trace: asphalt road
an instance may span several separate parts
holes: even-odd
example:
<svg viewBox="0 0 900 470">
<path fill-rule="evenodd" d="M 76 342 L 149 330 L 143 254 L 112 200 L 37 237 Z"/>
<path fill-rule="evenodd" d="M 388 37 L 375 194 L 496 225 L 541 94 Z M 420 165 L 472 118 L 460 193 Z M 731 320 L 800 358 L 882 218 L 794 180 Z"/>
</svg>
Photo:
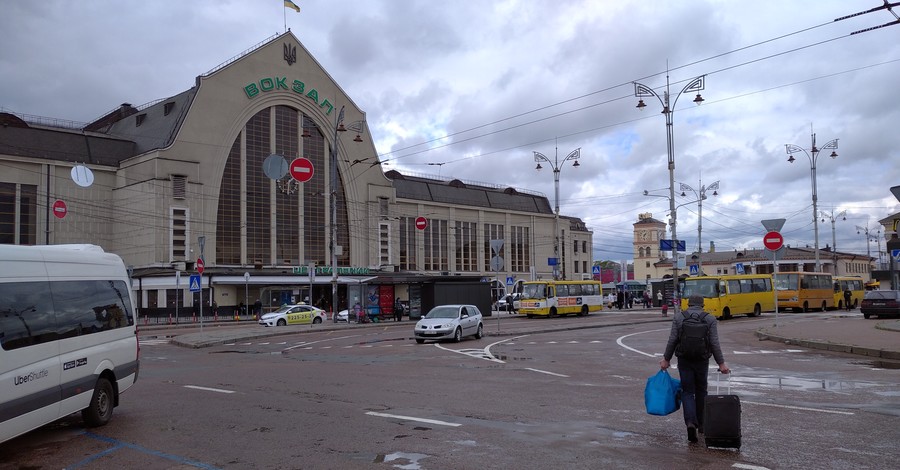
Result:
<svg viewBox="0 0 900 470">
<path fill-rule="evenodd" d="M 486 318 L 486 330 L 503 334 L 451 343 L 417 345 L 410 339 L 412 322 L 368 328 L 294 330 L 284 335 L 232 342 L 199 349 L 176 347 L 162 333 L 154 340 L 143 340 L 141 375 L 136 386 L 124 394 L 110 425 L 85 431 L 77 415 L 0 445 L 0 469 L 41 468 L 264 468 L 268 469 L 327 468 L 481 469 L 490 468 L 895 468 L 900 427 L 900 370 L 863 357 L 761 341 L 754 335 L 764 319 L 739 318 L 719 325 L 727 361 L 734 371 L 730 388 L 742 398 L 744 441 L 740 452 L 687 444 L 680 413 L 660 418 L 644 413 L 642 394 L 647 377 L 655 373 L 669 327 L 654 316 L 629 311 L 599 318 L 503 319 L 498 326 Z M 549 321 L 566 329 L 544 333 Z"/>
</svg>

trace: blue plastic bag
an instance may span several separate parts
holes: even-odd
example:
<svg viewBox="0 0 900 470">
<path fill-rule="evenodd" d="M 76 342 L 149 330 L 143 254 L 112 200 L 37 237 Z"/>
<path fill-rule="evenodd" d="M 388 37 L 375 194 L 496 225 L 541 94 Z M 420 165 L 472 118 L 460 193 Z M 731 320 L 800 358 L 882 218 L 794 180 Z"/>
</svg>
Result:
<svg viewBox="0 0 900 470">
<path fill-rule="evenodd" d="M 681 387 L 680 380 L 674 378 L 665 370 L 660 369 L 658 373 L 648 378 L 644 392 L 646 409 L 648 414 L 660 416 L 664 416 L 672 413 L 680 409 L 681 401 Z"/>
</svg>

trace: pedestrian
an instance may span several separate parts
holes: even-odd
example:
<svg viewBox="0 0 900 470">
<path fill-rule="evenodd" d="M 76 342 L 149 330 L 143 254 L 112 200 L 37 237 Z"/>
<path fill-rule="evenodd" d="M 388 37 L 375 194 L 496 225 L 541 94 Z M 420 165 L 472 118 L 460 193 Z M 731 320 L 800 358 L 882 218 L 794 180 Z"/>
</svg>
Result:
<svg viewBox="0 0 900 470">
<path fill-rule="evenodd" d="M 626 290 L 625 293 L 626 309 L 631 309 L 633 306 L 633 296 L 631 292 Z"/>
<path fill-rule="evenodd" d="M 642 296 L 643 302 L 643 307 L 646 309 L 650 307 L 650 296 L 648 292 L 644 291 Z"/>
<path fill-rule="evenodd" d="M 363 312 L 362 308 L 359 302 L 358 301 L 354 303 L 353 309 L 354 313 L 356 316 L 357 323 L 366 323 L 367 319 Z"/>
<path fill-rule="evenodd" d="M 721 373 L 728 374 L 730 370 L 724 360 L 717 331 L 717 319 L 703 311 L 703 296 L 691 296 L 688 300 L 688 309 L 675 316 L 672 323 L 670 334 L 660 366 L 663 370 L 668 369 L 672 356 L 678 357 L 678 367 L 682 390 L 682 407 L 689 442 L 698 442 L 698 433 L 703 433 L 703 416 L 705 401 L 707 394 L 709 357 L 713 357 Z"/>
<path fill-rule="evenodd" d="M 852 292 L 849 287 L 845 289 L 843 293 L 844 301 L 845 306 L 847 311 L 851 311 L 851 306 Z"/>
<path fill-rule="evenodd" d="M 623 308 L 624 300 L 624 292 L 620 291 L 618 291 L 616 295 L 616 305 L 618 310 L 620 310 Z"/>
<path fill-rule="evenodd" d="M 400 300 L 399 299 L 395 299 L 394 312 L 394 317 L 395 321 L 400 321 L 402 320 L 403 312 L 403 306 Z"/>
<path fill-rule="evenodd" d="M 262 304 L 260 299 L 257 299 L 253 306 L 254 310 L 254 316 L 255 314 L 257 320 L 260 318 L 262 310 Z"/>
<path fill-rule="evenodd" d="M 657 291 L 656 297 L 658 302 L 660 306 L 663 304 L 663 294 L 661 290 L 659 291 Z"/>
</svg>

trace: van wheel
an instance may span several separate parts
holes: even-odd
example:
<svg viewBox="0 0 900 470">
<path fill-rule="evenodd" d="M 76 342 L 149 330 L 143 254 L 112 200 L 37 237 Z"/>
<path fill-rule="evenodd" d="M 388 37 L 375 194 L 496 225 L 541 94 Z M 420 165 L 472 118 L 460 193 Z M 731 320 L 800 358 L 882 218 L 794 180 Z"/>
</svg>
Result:
<svg viewBox="0 0 900 470">
<path fill-rule="evenodd" d="M 313 323 L 316 324 L 318 324 L 322 323 L 322 318 L 320 317 L 316 317 L 313 319 Z"/>
<path fill-rule="evenodd" d="M 456 327 L 458 328 L 455 331 L 453 341 L 457 343 L 461 341 L 462 339 L 462 331 L 460 327 Z"/>
<path fill-rule="evenodd" d="M 282 319 L 279 319 L 277 322 L 277 326 L 286 326 L 286 320 Z"/>
<path fill-rule="evenodd" d="M 474 338 L 479 339 L 480 339 L 484 336 L 483 333 L 483 325 L 479 323 L 478 328 Z"/>
<path fill-rule="evenodd" d="M 112 384 L 105 378 L 100 378 L 96 384 L 89 406 L 82 410 L 82 419 L 88 427 L 95 427 L 102 426 L 108 423 L 112 417 L 114 405 L 114 390 Z"/>
<path fill-rule="evenodd" d="M 727 308 L 723 309 L 723 313 L 722 317 L 725 321 L 726 320 L 733 318 L 731 316 L 730 309 L 726 307 Z"/>
</svg>

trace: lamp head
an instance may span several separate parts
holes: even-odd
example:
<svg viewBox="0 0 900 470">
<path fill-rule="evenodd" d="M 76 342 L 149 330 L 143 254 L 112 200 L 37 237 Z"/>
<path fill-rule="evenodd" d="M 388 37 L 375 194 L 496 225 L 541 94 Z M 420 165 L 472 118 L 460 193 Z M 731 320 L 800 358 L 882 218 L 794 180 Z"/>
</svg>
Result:
<svg viewBox="0 0 900 470">
<path fill-rule="evenodd" d="M 643 195 L 647 196 L 649 194 L 648 191 L 649 190 L 644 190 L 643 193 Z"/>
<path fill-rule="evenodd" d="M 347 130 L 343 123 L 340 123 L 336 130 L 336 131 L 341 132 L 346 132 Z"/>
<path fill-rule="evenodd" d="M 793 155 L 789 155 L 789 157 L 787 161 L 790 163 L 793 163 L 795 161 L 795 157 L 794 159 Z"/>
<path fill-rule="evenodd" d="M 718 196 L 718 195 L 717 191 L 714 191 L 713 194 L 713 196 Z"/>
<path fill-rule="evenodd" d="M 573 164 L 572 166 L 575 167 L 579 167 L 580 165 L 579 161 L 577 159 Z"/>
<path fill-rule="evenodd" d="M 363 141 L 360 135 L 361 134 L 357 134 L 355 138 L 353 139 L 355 143 L 356 142 L 361 142 Z"/>
<path fill-rule="evenodd" d="M 682 190 L 681 197 L 686 197 L 686 193 L 683 191 Z"/>
<path fill-rule="evenodd" d="M 695 104 L 699 106 L 704 100 L 701 95 L 702 94 L 698 93 L 693 101 Z"/>
<path fill-rule="evenodd" d="M 540 163 L 537 163 L 536 167 L 534 168 L 538 171 L 542 170 L 542 167 Z"/>
<path fill-rule="evenodd" d="M 838 153 L 837 155 L 836 151 L 832 151 L 832 154 L 831 152 L 830 157 L 834 159 L 838 157 Z"/>
<path fill-rule="evenodd" d="M 640 110 L 644 110 L 642 109 L 646 107 L 646 105 L 643 100 L 644 99 L 639 99 L 639 101 L 637 105 L 635 106 Z"/>
</svg>

